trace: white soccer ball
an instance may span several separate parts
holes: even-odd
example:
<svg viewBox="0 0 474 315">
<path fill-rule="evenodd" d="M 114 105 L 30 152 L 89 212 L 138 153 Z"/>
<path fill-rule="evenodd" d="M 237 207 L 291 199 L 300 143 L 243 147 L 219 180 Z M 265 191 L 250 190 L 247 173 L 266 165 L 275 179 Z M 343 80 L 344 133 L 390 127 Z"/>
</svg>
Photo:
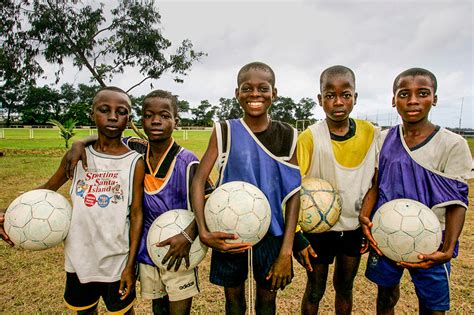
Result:
<svg viewBox="0 0 474 315">
<path fill-rule="evenodd" d="M 442 230 L 438 219 L 431 209 L 419 202 L 408 199 L 395 199 L 384 204 L 377 210 L 372 219 L 373 225 L 371 232 L 379 248 L 385 256 L 394 261 L 415 262 L 419 262 L 418 254 L 430 254 L 437 250 L 441 243 L 442 237 Z"/>
<path fill-rule="evenodd" d="M 316 178 L 307 177 L 303 178 L 300 193 L 300 211 L 299 224 L 303 231 L 310 233 L 319 233 L 327 231 L 335 225 L 339 219 L 342 209 L 342 200 L 339 194 L 330 183 L 325 180 Z"/>
<path fill-rule="evenodd" d="M 224 184 L 215 189 L 208 199 L 205 206 L 204 212 L 206 224 L 210 232 L 217 232 L 217 231 L 236 234 L 239 238 L 235 240 L 226 240 L 231 243 L 247 242 L 253 245 L 259 242 L 266 234 L 270 225 L 271 219 L 271 210 L 270 205 L 264 193 L 254 185 L 240 181 L 232 181 Z"/>
<path fill-rule="evenodd" d="M 165 268 L 168 266 L 162 264 L 163 259 L 167 253 L 170 247 L 169 245 L 161 247 L 156 246 L 159 242 L 163 241 L 180 233 L 187 228 L 194 219 L 194 215 L 191 211 L 179 209 L 174 210 L 170 210 L 157 217 L 150 227 L 147 237 L 147 249 L 151 259 L 158 267 Z M 207 246 L 201 243 L 199 237 L 196 237 L 191 246 L 189 254 L 190 265 L 189 269 L 196 267 L 204 258 L 207 252 Z M 183 271 L 187 270 L 184 261 L 182 261 L 178 271 Z M 172 271 L 175 270 L 173 265 Z"/>
<path fill-rule="evenodd" d="M 15 245 L 21 248 L 29 250 L 42 250 L 56 246 L 64 240 L 67 236 L 71 220 L 72 213 L 72 209 L 67 199 L 57 192 L 45 189 L 39 189 L 27 192 L 16 198 L 9 206 L 5 214 L 4 228 L 7 234 Z"/>
</svg>

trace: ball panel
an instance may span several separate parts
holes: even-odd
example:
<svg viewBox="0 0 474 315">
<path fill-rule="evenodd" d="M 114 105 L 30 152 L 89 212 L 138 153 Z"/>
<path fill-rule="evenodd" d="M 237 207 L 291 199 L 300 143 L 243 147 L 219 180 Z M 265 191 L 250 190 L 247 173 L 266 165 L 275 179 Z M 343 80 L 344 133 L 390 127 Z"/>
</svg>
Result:
<svg viewBox="0 0 474 315">
<path fill-rule="evenodd" d="M 374 215 L 372 221 L 373 225 L 372 229 L 372 233 L 383 254 L 394 261 L 419 262 L 418 254 L 429 254 L 435 251 L 440 245 L 442 232 L 440 224 L 434 213 L 428 208 L 422 204 L 416 201 L 407 199 L 397 199 L 386 203 L 380 207 Z"/>
<path fill-rule="evenodd" d="M 311 233 L 320 233 L 328 230 L 338 222 L 342 208 L 342 200 L 340 196 L 330 183 L 324 180 L 314 178 L 307 177 L 303 178 L 300 193 L 300 219 L 299 223 L 303 231 Z"/>
<path fill-rule="evenodd" d="M 160 268 L 167 268 L 162 263 L 163 258 L 167 253 L 170 247 L 169 245 L 161 247 L 157 247 L 156 244 L 180 233 L 194 220 L 194 215 L 191 211 L 180 209 L 170 210 L 157 217 L 150 227 L 147 237 L 147 250 L 152 261 Z M 190 262 L 190 269 L 196 267 L 204 258 L 207 252 L 207 247 L 201 243 L 199 237 L 196 237 L 191 246 L 189 254 Z M 178 271 L 182 271 L 186 270 L 184 262 L 182 262 Z M 174 271 L 174 268 L 170 269 Z"/>
<path fill-rule="evenodd" d="M 210 232 L 214 232 L 218 231 L 236 234 L 239 238 L 236 240 L 225 240 L 230 243 L 247 242 L 255 244 L 267 233 L 271 220 L 271 212 L 270 205 L 264 193 L 260 191 L 257 187 L 245 182 L 233 181 L 224 184 L 220 186 L 211 194 L 206 203 L 204 211 L 206 224 Z"/>
<path fill-rule="evenodd" d="M 63 241 L 67 234 L 69 228 L 72 211 L 69 202 L 62 196 L 56 192 L 44 189 L 40 189 L 27 192 L 19 196 L 9 207 L 5 215 L 5 225 L 6 231 L 12 240 L 14 244 L 20 248 L 31 250 L 41 250 L 53 247 Z"/>
</svg>

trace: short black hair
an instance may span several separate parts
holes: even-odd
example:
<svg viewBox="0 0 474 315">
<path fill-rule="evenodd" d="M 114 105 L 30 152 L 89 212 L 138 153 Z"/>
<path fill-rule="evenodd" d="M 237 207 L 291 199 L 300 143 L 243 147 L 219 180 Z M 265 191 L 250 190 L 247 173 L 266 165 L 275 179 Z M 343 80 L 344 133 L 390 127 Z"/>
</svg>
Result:
<svg viewBox="0 0 474 315">
<path fill-rule="evenodd" d="M 331 78 L 338 75 L 345 75 L 349 74 L 351 76 L 353 88 L 355 89 L 355 75 L 353 71 L 349 68 L 345 66 L 341 65 L 335 65 L 326 69 L 321 73 L 320 78 L 320 88 L 321 92 L 322 90 L 323 81 L 329 78 Z"/>
<path fill-rule="evenodd" d="M 143 100 L 143 104 L 142 109 L 145 105 L 147 100 L 151 98 L 161 98 L 170 100 L 173 110 L 173 114 L 177 119 L 178 115 L 178 100 L 176 95 L 174 95 L 170 92 L 165 90 L 157 89 L 147 94 Z"/>
<path fill-rule="evenodd" d="M 92 104 L 92 106 L 93 108 L 97 100 L 99 93 L 103 91 L 112 91 L 121 93 L 126 95 L 130 101 L 130 97 L 127 92 L 120 88 L 115 86 L 106 86 L 100 88 L 97 91 L 93 99 Z M 130 103 L 129 106 L 131 110 L 131 105 Z M 131 101 L 129 102 L 131 103 Z"/>
<path fill-rule="evenodd" d="M 414 67 L 406 70 L 399 74 L 395 79 L 393 83 L 393 94 L 395 94 L 399 84 L 399 82 L 402 77 L 413 76 L 424 76 L 429 77 L 432 82 L 433 87 L 434 89 L 434 93 L 436 93 L 437 89 L 437 80 L 434 74 L 428 70 L 421 68 Z"/>
<path fill-rule="evenodd" d="M 251 69 L 256 69 L 265 71 L 270 73 L 271 76 L 270 83 L 274 88 L 275 84 L 275 74 L 271 67 L 264 63 L 260 62 L 251 62 L 251 63 L 244 65 L 239 71 L 237 77 L 237 86 L 240 86 L 241 81 L 242 83 L 242 78 L 243 74 L 247 72 Z"/>
</svg>

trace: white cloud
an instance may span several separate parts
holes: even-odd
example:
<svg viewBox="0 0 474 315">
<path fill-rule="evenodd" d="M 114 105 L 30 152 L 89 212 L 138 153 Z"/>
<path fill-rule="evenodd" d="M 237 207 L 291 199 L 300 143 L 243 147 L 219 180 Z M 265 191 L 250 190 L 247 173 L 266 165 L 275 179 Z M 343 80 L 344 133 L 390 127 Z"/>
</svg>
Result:
<svg viewBox="0 0 474 315">
<path fill-rule="evenodd" d="M 303 97 L 315 98 L 319 90 L 319 75 L 322 70 L 334 64 L 345 64 L 356 72 L 359 100 L 353 115 L 363 117 L 385 117 L 393 122 L 396 116 L 391 106 L 391 88 L 394 77 L 403 70 L 415 66 L 425 67 L 438 75 L 439 87 L 440 106 L 433 111 L 432 118 L 434 122 L 446 126 L 459 126 L 460 100 L 464 97 L 462 126 L 474 128 L 473 109 L 473 3 L 469 1 L 442 0 L 438 1 L 425 0 L 421 1 L 263 1 L 157 1 L 162 18 L 163 34 L 177 46 L 185 37 L 192 41 L 195 49 L 205 51 L 209 55 L 195 64 L 183 84 L 174 83 L 171 75 L 166 75 L 154 83 L 154 87 L 168 89 L 195 105 L 205 99 L 217 105 L 219 97 L 232 97 L 236 86 L 235 77 L 241 66 L 256 59 L 265 62 L 275 69 L 279 94 L 298 100 Z M 139 78 L 137 71 L 129 70 L 124 78 L 117 77 L 113 84 L 129 86 L 133 78 Z M 69 66 L 65 75 L 66 81 L 88 80 L 89 75 L 72 70 Z M 146 93 L 151 89 L 147 83 L 133 91 L 136 95 Z M 316 116 L 323 115 L 318 107 Z"/>
</svg>

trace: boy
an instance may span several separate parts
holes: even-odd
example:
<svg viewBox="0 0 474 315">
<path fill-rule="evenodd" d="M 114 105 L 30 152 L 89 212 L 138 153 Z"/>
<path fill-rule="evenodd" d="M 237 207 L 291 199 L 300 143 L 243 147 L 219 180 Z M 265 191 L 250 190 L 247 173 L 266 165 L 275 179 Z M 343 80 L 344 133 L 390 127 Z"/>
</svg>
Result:
<svg viewBox="0 0 474 315">
<path fill-rule="evenodd" d="M 131 149 L 143 155 L 145 159 L 144 204 L 144 225 L 137 258 L 139 265 L 141 289 L 141 296 L 152 301 L 153 314 L 189 314 L 191 309 L 192 297 L 199 293 L 197 268 L 184 271 L 177 271 L 184 259 L 185 264 L 189 267 L 189 252 L 191 243 L 188 239 L 194 240 L 197 235 L 197 230 L 194 222 L 187 227 L 183 232 L 158 244 L 158 246 L 165 246 L 170 245 L 170 249 L 163 259 L 164 264 L 169 261 L 167 269 L 162 269 L 155 266 L 150 257 L 147 250 L 146 242 L 149 228 L 157 217 L 167 211 L 175 209 L 190 209 L 188 196 L 190 181 L 198 164 L 198 159 L 194 154 L 178 145 L 171 135 L 179 122 L 178 113 L 177 98 L 168 91 L 156 90 L 146 95 L 143 101 L 142 114 L 142 125 L 149 141 L 137 138 L 127 137 L 122 140 Z M 96 140 L 92 137 L 74 144 L 75 149 L 70 158 L 79 157 L 85 145 L 92 143 Z M 169 270 L 174 266 L 174 271 Z"/>
<path fill-rule="evenodd" d="M 114 312 L 132 314 L 135 301 L 135 263 L 142 226 L 142 206 L 144 165 L 140 155 L 126 147 L 121 141 L 121 136 L 129 121 L 131 105 L 128 95 L 121 89 L 114 87 L 106 87 L 99 90 L 93 99 L 92 116 L 98 131 L 98 141 L 86 150 L 89 167 L 86 171 L 80 164 L 76 167 L 72 186 L 70 191 L 73 207 L 71 223 L 64 249 L 65 255 L 66 285 L 64 297 L 67 307 L 81 314 L 90 314 L 97 313 L 97 307 L 101 295 L 109 312 Z M 37 187 L 57 191 L 68 179 L 65 169 L 66 155 L 55 173 L 44 185 Z M 0 230 L 5 237 L 3 225 Z"/>
<path fill-rule="evenodd" d="M 396 107 L 403 123 L 384 132 L 382 136 L 384 140 L 380 153 L 378 185 L 378 200 L 374 211 L 386 202 L 401 198 L 416 200 L 431 208 L 438 217 L 444 229 L 443 241 L 437 252 L 420 255 L 418 263 L 395 263 L 382 255 L 370 233 L 371 224 L 369 217 L 371 211 L 367 210 L 360 213 L 360 221 L 364 228 L 364 232 L 373 248 L 370 253 L 367 265 L 366 276 L 378 285 L 377 314 L 392 314 L 400 295 L 399 284 L 404 268 L 408 268 L 419 300 L 419 312 L 423 314 L 440 314 L 449 309 L 449 285 L 450 259 L 457 256 L 457 241 L 463 227 L 468 201 L 468 187 L 464 179 L 470 178 L 471 156 L 466 140 L 460 136 L 433 124 L 428 119 L 431 108 L 437 104 L 437 79 L 430 71 L 419 68 L 411 68 L 398 75 L 394 80 L 392 106 Z"/>
<path fill-rule="evenodd" d="M 319 303 L 325 293 L 329 265 L 335 262 L 333 283 L 336 295 L 335 300 L 335 314 L 350 314 L 352 309 L 352 293 L 353 283 L 359 267 L 363 237 L 358 220 L 358 214 L 362 207 L 373 208 L 376 187 L 372 183 L 376 170 L 379 132 L 370 122 L 353 119 L 349 117 L 358 97 L 355 91 L 355 77 L 352 70 L 344 66 L 337 65 L 328 68 L 321 73 L 318 100 L 326 115 L 325 119 L 311 126 L 300 135 L 298 141 L 298 161 L 302 175 L 326 180 L 332 184 L 340 194 L 342 199 L 342 212 L 339 220 L 329 231 L 316 234 L 304 233 L 304 238 L 299 232 L 296 237 L 295 248 L 306 238 L 309 242 L 306 253 L 295 255 L 297 259 L 307 270 L 307 283 L 302 302 L 302 314 L 317 314 L 319 307 Z"/>
<path fill-rule="evenodd" d="M 247 251 L 251 246 L 245 243 L 227 244 L 226 239 L 235 239 L 236 235 L 219 232 L 209 232 L 204 221 L 204 183 L 217 159 L 220 172 L 218 185 L 232 181 L 246 181 L 258 187 L 265 193 L 271 205 L 272 217 L 269 231 L 263 239 L 252 248 L 253 256 L 253 270 L 257 286 L 255 307 L 258 314 L 274 314 L 276 307 L 275 302 L 278 289 L 282 289 L 292 281 L 292 267 L 291 254 L 294 235 L 299 208 L 299 190 L 301 179 L 297 165 L 295 151 L 297 134 L 295 129 L 287 124 L 270 120 L 268 116 L 268 110 L 277 94 L 274 71 L 267 65 L 260 62 L 253 62 L 242 67 L 238 74 L 235 95 L 244 112 L 244 118 L 231 120 L 216 125 L 212 133 L 208 147 L 198 168 L 192 184 L 192 204 L 195 212 L 200 238 L 203 243 L 213 248 L 211 264 L 210 282 L 224 287 L 226 302 L 226 313 L 235 314 L 244 314 L 246 309 L 245 292 L 245 280 L 248 272 Z M 281 208 L 286 203 L 285 217 Z"/>
</svg>

